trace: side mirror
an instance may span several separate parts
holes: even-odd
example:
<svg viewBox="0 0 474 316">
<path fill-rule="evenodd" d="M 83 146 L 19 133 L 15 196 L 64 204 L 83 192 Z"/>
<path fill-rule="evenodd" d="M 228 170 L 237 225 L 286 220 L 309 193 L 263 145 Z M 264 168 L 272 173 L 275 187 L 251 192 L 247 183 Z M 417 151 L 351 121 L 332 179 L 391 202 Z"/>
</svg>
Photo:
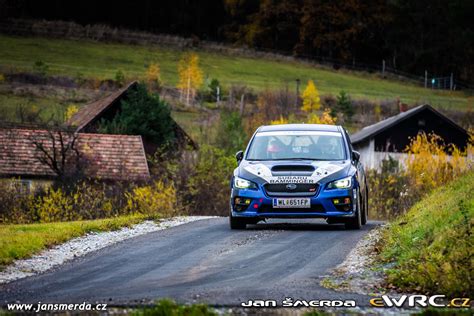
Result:
<svg viewBox="0 0 474 316">
<path fill-rule="evenodd" d="M 238 164 L 240 163 L 243 158 L 243 151 L 242 150 L 238 151 L 235 155 L 235 159 L 236 158 Z"/>
<path fill-rule="evenodd" d="M 357 151 L 352 151 L 352 160 L 356 162 L 358 162 L 360 159 L 360 153 Z"/>
</svg>

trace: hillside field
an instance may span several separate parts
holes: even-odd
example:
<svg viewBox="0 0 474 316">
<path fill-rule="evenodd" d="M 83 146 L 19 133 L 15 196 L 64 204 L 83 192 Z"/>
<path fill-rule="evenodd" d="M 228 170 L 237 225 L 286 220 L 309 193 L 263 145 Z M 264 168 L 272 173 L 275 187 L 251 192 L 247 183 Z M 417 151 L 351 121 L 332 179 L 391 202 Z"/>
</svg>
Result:
<svg viewBox="0 0 474 316">
<path fill-rule="evenodd" d="M 300 78 L 303 84 L 309 79 L 313 79 L 322 94 L 338 94 L 342 89 L 355 98 L 363 98 L 380 101 L 399 97 L 404 102 L 409 104 L 429 103 L 439 108 L 458 110 L 466 110 L 473 107 L 473 98 L 465 92 L 434 91 L 403 82 L 383 79 L 379 75 L 360 72 L 338 71 L 326 68 L 314 67 L 299 62 L 286 62 L 231 56 L 201 51 L 196 51 L 200 58 L 200 63 L 206 78 L 217 78 L 225 87 L 234 84 L 244 84 L 258 91 L 262 89 L 284 87 L 287 83 L 291 89 L 295 89 L 295 79 Z M 32 71 L 35 61 L 42 61 L 49 66 L 48 74 L 104 79 L 113 79 L 118 70 L 122 70 L 127 79 L 139 79 L 144 77 L 147 65 L 151 62 L 158 62 L 161 69 L 161 75 L 165 85 L 176 85 L 178 78 L 176 65 L 184 52 L 171 47 L 141 46 L 55 39 L 13 37 L 0 35 L 0 69 L 13 69 L 17 71 Z"/>
</svg>

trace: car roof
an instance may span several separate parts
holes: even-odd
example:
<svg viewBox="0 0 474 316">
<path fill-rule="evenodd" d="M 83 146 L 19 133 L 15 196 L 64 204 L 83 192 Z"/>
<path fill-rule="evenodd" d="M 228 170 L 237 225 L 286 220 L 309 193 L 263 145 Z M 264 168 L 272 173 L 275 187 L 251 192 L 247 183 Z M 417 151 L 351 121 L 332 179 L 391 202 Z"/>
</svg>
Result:
<svg viewBox="0 0 474 316">
<path fill-rule="evenodd" d="M 258 128 L 257 132 L 280 131 L 325 131 L 338 132 L 340 131 L 339 126 L 334 125 L 318 124 L 280 124 L 278 125 L 266 125 Z"/>
</svg>

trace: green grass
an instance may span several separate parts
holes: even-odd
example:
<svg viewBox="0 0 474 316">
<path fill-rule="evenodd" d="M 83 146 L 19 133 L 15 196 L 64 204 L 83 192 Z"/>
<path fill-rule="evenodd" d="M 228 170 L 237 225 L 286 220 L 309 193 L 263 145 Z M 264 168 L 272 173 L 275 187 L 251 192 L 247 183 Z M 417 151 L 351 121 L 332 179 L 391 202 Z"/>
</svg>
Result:
<svg viewBox="0 0 474 316">
<path fill-rule="evenodd" d="M 181 316 L 215 316 L 219 315 L 209 307 L 203 304 L 183 305 L 178 304 L 172 300 L 166 299 L 162 299 L 152 306 L 143 308 L 139 308 L 133 311 L 131 314 L 137 316 L 162 316 L 166 315 Z"/>
<path fill-rule="evenodd" d="M 474 280 L 472 280 L 474 234 L 472 226 L 474 222 L 474 171 L 433 192 L 411 208 L 407 214 L 390 225 L 384 233 L 384 243 L 381 257 L 384 261 L 395 262 L 395 267 L 388 271 L 388 282 L 404 290 L 443 294 L 454 297 L 472 297 Z"/>
<path fill-rule="evenodd" d="M 283 87 L 287 82 L 294 90 L 296 77 L 304 83 L 309 79 L 315 80 L 321 94 L 337 94 L 343 89 L 354 97 L 381 100 L 399 97 L 405 103 L 426 102 L 439 107 L 465 110 L 473 105 L 464 92 L 434 91 L 403 82 L 384 80 L 375 75 L 358 72 L 345 72 L 313 67 L 297 62 L 283 62 L 225 55 L 199 51 L 201 65 L 206 76 L 219 79 L 225 87 L 235 83 L 244 84 L 257 90 L 268 88 Z M 177 64 L 183 52 L 169 47 L 141 46 L 99 43 L 95 42 L 37 38 L 22 38 L 0 35 L 0 68 L 13 68 L 31 71 L 35 61 L 41 60 L 49 66 L 50 74 L 91 77 L 113 79 L 118 69 L 122 70 L 128 78 L 141 78 L 145 75 L 146 65 L 151 61 L 157 61 L 160 65 L 162 77 L 166 85 L 175 85 L 178 79 L 177 72 Z"/>
<path fill-rule="evenodd" d="M 89 232 L 94 232 L 115 230 L 125 226 L 129 226 L 140 222 L 146 218 L 142 215 L 132 215 L 106 219 L 81 221 L 65 222 L 25 224 L 4 224 L 0 225 L 0 269 L 18 259 L 27 258 L 40 251 L 51 246 L 63 243 L 73 238 L 81 236 Z"/>
<path fill-rule="evenodd" d="M 43 97 L 14 95 L 9 93 L 0 93 L 0 120 L 15 121 L 19 119 L 17 113 L 19 106 L 23 106 L 25 110 L 31 111 L 40 110 L 39 115 L 42 121 L 47 121 L 52 118 L 58 120 L 62 120 L 63 117 L 68 105 L 74 104 L 78 105 L 82 105 L 82 104 L 70 102 L 62 102 L 53 96 L 54 97 Z"/>
</svg>

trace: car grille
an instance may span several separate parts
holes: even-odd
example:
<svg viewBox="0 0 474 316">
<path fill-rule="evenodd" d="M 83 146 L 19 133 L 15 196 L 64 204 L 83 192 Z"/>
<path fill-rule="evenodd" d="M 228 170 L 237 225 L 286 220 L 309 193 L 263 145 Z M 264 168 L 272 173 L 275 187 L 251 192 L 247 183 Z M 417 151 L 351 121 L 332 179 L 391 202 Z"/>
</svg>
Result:
<svg viewBox="0 0 474 316">
<path fill-rule="evenodd" d="M 270 205 L 262 205 L 258 211 L 258 213 L 314 213 L 312 212 L 324 213 L 325 211 L 324 207 L 320 204 L 312 204 L 310 208 L 274 208 Z"/>
<path fill-rule="evenodd" d="M 287 186 L 290 184 L 268 184 L 264 185 L 266 193 L 270 196 L 312 196 L 317 193 L 319 188 L 318 184 L 293 184 L 297 186 L 293 190 Z"/>
</svg>

